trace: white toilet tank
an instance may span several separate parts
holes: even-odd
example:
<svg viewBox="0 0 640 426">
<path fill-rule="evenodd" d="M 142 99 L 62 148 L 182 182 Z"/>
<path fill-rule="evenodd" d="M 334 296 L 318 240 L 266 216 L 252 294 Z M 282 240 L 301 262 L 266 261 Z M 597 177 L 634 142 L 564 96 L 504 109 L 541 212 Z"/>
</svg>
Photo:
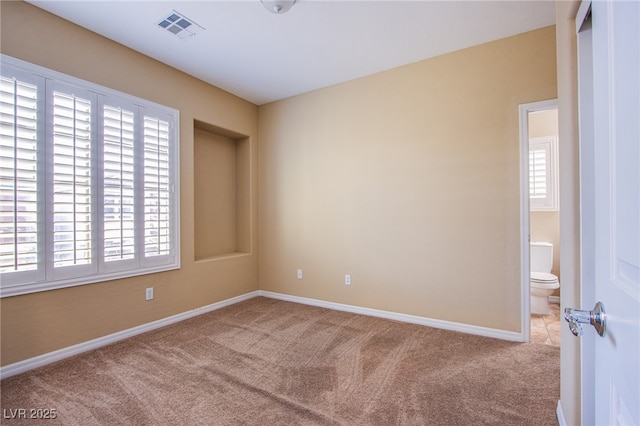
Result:
<svg viewBox="0 0 640 426">
<path fill-rule="evenodd" d="M 546 242 L 538 242 L 532 241 L 530 244 L 530 270 L 536 272 L 541 272 L 550 273 L 553 265 L 553 244 Z"/>
</svg>

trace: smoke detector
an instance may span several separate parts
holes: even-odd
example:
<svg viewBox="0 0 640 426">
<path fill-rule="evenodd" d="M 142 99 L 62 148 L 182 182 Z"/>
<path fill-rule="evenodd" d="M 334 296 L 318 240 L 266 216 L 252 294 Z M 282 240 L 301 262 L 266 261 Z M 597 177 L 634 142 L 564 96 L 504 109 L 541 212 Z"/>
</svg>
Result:
<svg viewBox="0 0 640 426">
<path fill-rule="evenodd" d="M 159 22 L 158 21 L 158 26 L 181 39 L 185 39 L 190 38 L 201 32 L 204 28 L 177 11 L 173 10 L 170 14 Z"/>
</svg>

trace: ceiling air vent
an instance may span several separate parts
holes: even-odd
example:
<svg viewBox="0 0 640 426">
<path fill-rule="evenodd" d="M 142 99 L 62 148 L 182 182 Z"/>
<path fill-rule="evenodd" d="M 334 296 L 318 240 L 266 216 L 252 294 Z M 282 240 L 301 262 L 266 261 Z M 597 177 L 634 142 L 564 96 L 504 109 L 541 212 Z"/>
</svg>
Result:
<svg viewBox="0 0 640 426">
<path fill-rule="evenodd" d="M 194 36 L 205 29 L 193 21 L 187 18 L 174 10 L 169 15 L 158 23 L 158 26 L 168 31 L 181 39 L 186 39 Z"/>
</svg>

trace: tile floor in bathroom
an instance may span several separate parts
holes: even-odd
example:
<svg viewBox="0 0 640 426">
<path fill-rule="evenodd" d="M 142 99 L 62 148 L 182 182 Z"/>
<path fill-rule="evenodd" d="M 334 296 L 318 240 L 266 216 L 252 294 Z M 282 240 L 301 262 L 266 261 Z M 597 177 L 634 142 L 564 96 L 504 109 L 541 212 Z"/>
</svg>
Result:
<svg viewBox="0 0 640 426">
<path fill-rule="evenodd" d="M 556 346 L 560 346 L 560 328 L 562 324 L 560 316 L 560 305 L 556 303 L 550 303 L 551 311 L 551 315 L 543 315 L 531 314 L 531 322 L 530 343 L 538 343 Z"/>
</svg>

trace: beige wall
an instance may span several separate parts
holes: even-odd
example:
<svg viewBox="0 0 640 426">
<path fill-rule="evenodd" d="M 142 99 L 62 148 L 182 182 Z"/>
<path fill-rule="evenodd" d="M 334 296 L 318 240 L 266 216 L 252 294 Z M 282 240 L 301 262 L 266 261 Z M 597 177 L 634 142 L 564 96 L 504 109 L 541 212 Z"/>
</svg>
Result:
<svg viewBox="0 0 640 426">
<path fill-rule="evenodd" d="M 560 277 L 560 242 L 559 211 L 530 211 L 530 233 L 532 241 L 544 241 L 552 243 L 554 247 L 553 266 L 552 273 Z M 558 109 L 547 110 L 529 113 L 529 138 L 537 138 L 558 135 Z M 554 292 L 555 296 L 560 294 L 560 288 Z"/>
<path fill-rule="evenodd" d="M 518 104 L 557 98 L 555 29 L 550 27 L 471 48 L 259 107 L 260 163 L 259 272 L 261 289 L 295 295 L 517 332 L 520 328 L 519 147 Z M 352 274 L 352 286 L 344 286 L 344 274 Z M 296 280 L 296 268 L 303 269 L 304 279 Z"/>
<path fill-rule="evenodd" d="M 537 111 L 529 113 L 529 138 L 537 138 L 549 136 L 558 136 L 558 110 L 556 109 Z"/>
<path fill-rule="evenodd" d="M 257 235 L 254 228 L 257 223 L 256 158 L 257 107 L 236 97 L 23 2 L 1 1 L 1 47 L 2 53 L 166 105 L 180 110 L 181 218 L 181 270 L 36 294 L 1 299 L 2 366 L 209 304 L 257 289 Z M 251 173 L 242 173 L 251 178 L 246 202 L 237 203 L 238 217 L 248 217 L 250 224 L 243 232 L 253 229 L 253 233 L 238 238 L 250 242 L 249 248 L 244 242 L 241 250 L 250 253 L 194 262 L 194 123 L 195 119 L 248 137 Z M 155 287 L 155 300 L 145 303 L 145 287 Z"/>
</svg>

